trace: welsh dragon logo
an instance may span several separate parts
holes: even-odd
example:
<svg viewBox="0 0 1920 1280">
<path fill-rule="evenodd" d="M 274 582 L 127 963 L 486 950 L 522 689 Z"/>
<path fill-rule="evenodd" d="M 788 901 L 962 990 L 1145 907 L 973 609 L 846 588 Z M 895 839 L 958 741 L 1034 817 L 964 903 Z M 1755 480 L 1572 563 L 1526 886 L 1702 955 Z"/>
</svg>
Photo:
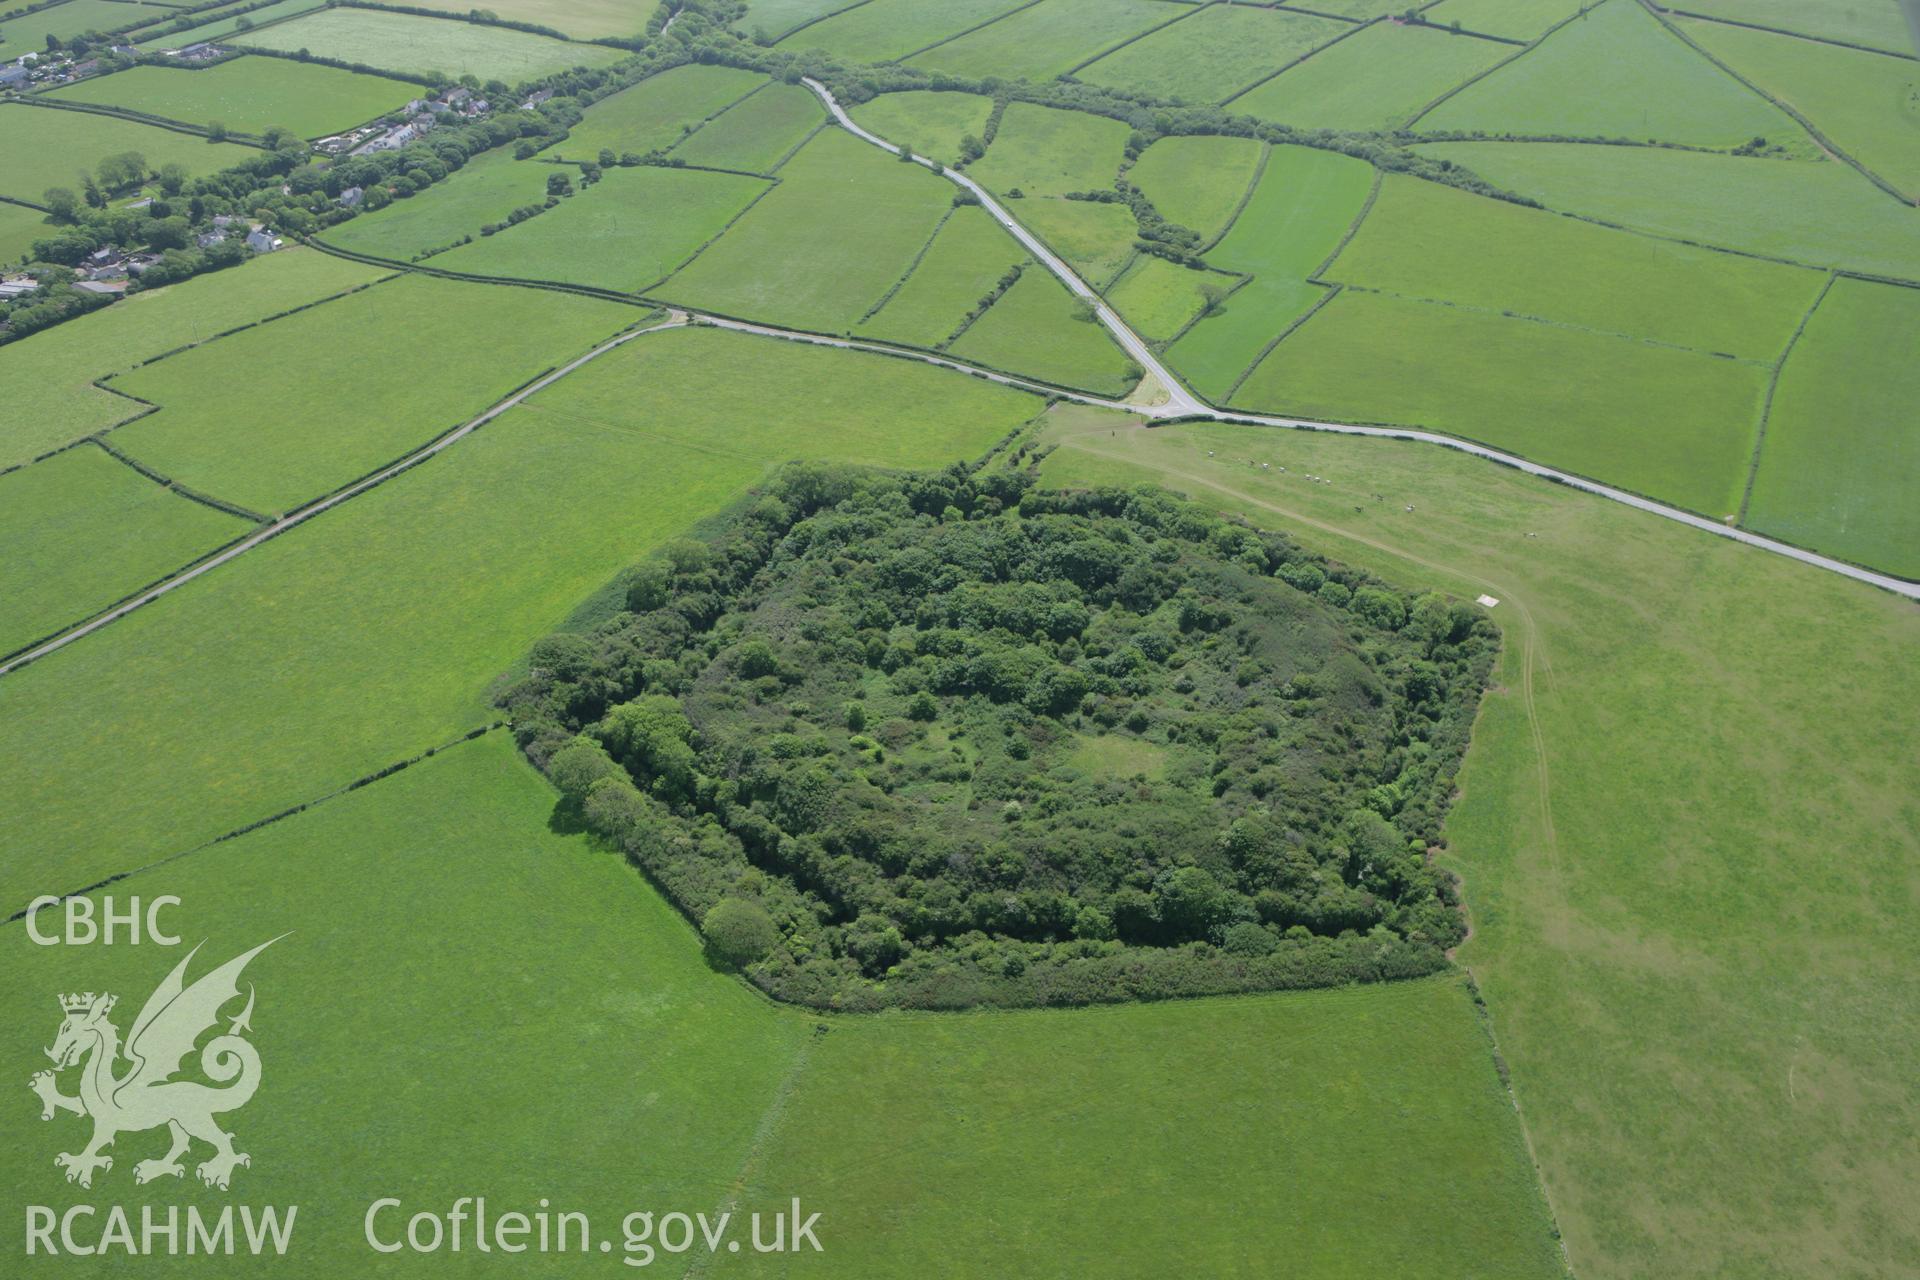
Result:
<svg viewBox="0 0 1920 1280">
<path fill-rule="evenodd" d="M 252 1163 L 214 1119 L 246 1105 L 258 1088 L 261 1072 L 259 1053 L 241 1034 L 249 1030 L 255 997 L 250 983 L 245 1007 L 199 1051 L 200 1071 L 224 1088 L 174 1078 L 202 1035 L 219 1022 L 221 1008 L 239 996 L 238 978 L 247 964 L 277 938 L 264 942 L 186 986 L 185 973 L 199 946 L 186 956 L 147 999 L 122 1046 L 118 1029 L 109 1017 L 118 997 L 90 992 L 61 996 L 64 1018 L 53 1046 L 45 1051 L 55 1065 L 32 1076 L 29 1087 L 41 1098 L 43 1121 L 64 1110 L 94 1119 L 94 1132 L 83 1150 L 54 1156 L 69 1182 L 90 1188 L 95 1170 L 110 1171 L 114 1161 L 103 1152 L 119 1134 L 167 1126 L 172 1146 L 162 1158 L 141 1160 L 133 1168 L 136 1183 L 185 1174 L 181 1160 L 195 1138 L 214 1147 L 213 1156 L 197 1165 L 198 1176 L 207 1185 L 227 1189 L 235 1166 Z M 82 1063 L 77 1096 L 60 1094 L 55 1074 Z M 123 1071 L 115 1070 L 122 1056 L 130 1065 Z"/>
</svg>

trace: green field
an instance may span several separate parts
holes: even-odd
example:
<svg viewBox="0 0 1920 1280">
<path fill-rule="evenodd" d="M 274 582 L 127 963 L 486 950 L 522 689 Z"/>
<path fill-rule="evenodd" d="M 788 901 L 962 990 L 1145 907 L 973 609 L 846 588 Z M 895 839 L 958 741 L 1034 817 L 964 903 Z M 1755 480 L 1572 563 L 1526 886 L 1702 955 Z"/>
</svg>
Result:
<svg viewBox="0 0 1920 1280">
<path fill-rule="evenodd" d="M 138 293 L 110 307 L 0 347 L 0 397 L 11 409 L 0 432 L 0 466 L 14 465 L 143 412 L 141 405 L 90 385 L 93 380 L 128 369 L 182 345 L 207 340 L 227 330 L 379 279 L 381 270 L 305 250 L 289 248 L 233 270 L 207 275 L 161 289 Z"/>
<path fill-rule="evenodd" d="M 993 105 L 991 98 L 960 92 L 908 91 L 883 94 L 853 108 L 849 113 L 858 124 L 886 140 L 948 165 L 959 162 L 961 141 L 968 135 L 983 139 Z"/>
<path fill-rule="evenodd" d="M 882 62 L 901 58 L 965 30 L 989 21 L 1019 6 L 1024 0 L 871 0 L 801 29 L 782 43 L 783 50 L 793 52 L 818 49 L 847 62 Z"/>
<path fill-rule="evenodd" d="M 11 549 L 0 563 L 0 652 L 11 652 L 89 615 L 250 529 L 247 522 L 172 492 L 88 444 L 0 476 L 0 544 Z"/>
<path fill-rule="evenodd" d="M 27 53 L 44 53 L 47 36 L 56 36 L 62 40 L 92 30 L 104 32 L 138 23 L 144 17 L 162 17 L 170 11 L 164 6 L 126 3 L 121 0 L 66 0 L 62 3 L 29 13 L 0 18 L 0 59 L 12 61 Z M 15 10 L 23 6 L 18 3 L 6 3 L 3 11 Z"/>
<path fill-rule="evenodd" d="M 825 112 L 816 97 L 804 87 L 772 83 L 744 98 L 705 125 L 672 150 L 674 157 L 689 164 L 762 173 L 771 172 L 825 120 Z"/>
<path fill-rule="evenodd" d="M 1260 183 L 1227 236 L 1204 257 L 1215 268 L 1251 274 L 1254 279 L 1226 299 L 1220 311 L 1200 321 L 1167 352 L 1169 361 L 1200 393 L 1216 403 L 1224 402 L 1233 386 L 1284 328 L 1326 292 L 1306 282 L 1310 274 L 1333 252 L 1363 208 L 1374 177 L 1370 165 L 1333 152 L 1290 146 L 1272 147 Z"/>
<path fill-rule="evenodd" d="M 1123 155 L 1128 129 L 1119 121 L 1085 113 L 1016 102 L 1006 108 L 988 153 L 969 170 L 972 177 L 997 195 L 1019 190 L 1028 196 L 1111 189 Z"/>
<path fill-rule="evenodd" d="M 822 131 L 783 167 L 780 184 L 715 243 L 658 290 L 662 298 L 727 314 L 822 332 L 841 332 L 851 327 L 904 273 L 951 204 L 951 185 L 917 165 L 905 164 L 838 128 Z M 860 232 L 850 233 L 857 217 Z"/>
<path fill-rule="evenodd" d="M 1424 15 L 1429 22 L 1447 28 L 1455 21 L 1468 31 L 1526 41 L 1536 40 L 1553 25 L 1575 14 L 1584 0 L 1443 0 L 1425 11 Z"/>
<path fill-rule="evenodd" d="M 1298 127 L 1349 130 L 1385 130 L 1399 128 L 1436 98 L 1513 53 L 1515 46 L 1390 22 L 1377 22 L 1317 53 L 1277 77 L 1228 102 L 1228 110 Z"/>
<path fill-rule="evenodd" d="M 1717 23 L 1692 21 L 1681 28 L 1708 51 L 1767 92 L 1808 118 L 1832 143 L 1906 195 L 1909 201 L 1920 200 L 1920 63 Z"/>
<path fill-rule="evenodd" d="M 0 679 L 0 786 L 19 803 L 0 880 L 0 901 L 18 904 L 51 885 L 77 885 L 194 845 L 489 722 L 486 685 L 616 572 L 732 499 L 769 468 L 794 457 L 838 458 L 884 466 L 936 466 L 977 455 L 1041 407 L 1036 397 L 921 364 L 701 329 L 643 336 L 547 389 L 438 457 L 76 645 Z M 298 733 L 276 708 L 302 707 Z"/>
<path fill-rule="evenodd" d="M 152 170 L 177 162 L 195 176 L 210 174 L 261 153 L 257 149 L 227 142 L 211 143 L 203 137 L 96 113 L 0 104 L 0 193 L 38 203 L 48 187 L 78 188 L 77 172 L 94 169 L 106 157 L 130 151 L 140 153 Z"/>
<path fill-rule="evenodd" d="M 1260 164 L 1263 146 L 1255 140 L 1229 137 L 1175 137 L 1158 140 L 1144 151 L 1127 175 L 1165 219 L 1195 230 L 1210 241 L 1222 235 L 1246 199 Z"/>
<path fill-rule="evenodd" d="M 764 82 L 764 77 L 734 68 L 694 64 L 672 68 L 595 103 L 567 137 L 542 155 L 592 163 L 603 149 L 641 154 L 667 149 Z"/>
<path fill-rule="evenodd" d="M 1239 5 L 1208 5 L 1191 16 L 1132 43 L 1076 73 L 1077 80 L 1136 91 L 1171 100 L 1197 103 L 1216 102 L 1238 93 L 1350 29 L 1347 23 L 1307 14 Z"/>
<path fill-rule="evenodd" d="M 407 198 L 326 229 L 320 238 L 326 243 L 359 253 L 405 261 L 456 244 L 466 237 L 477 237 L 485 224 L 503 222 L 515 208 L 544 202 L 547 180 L 555 170 L 537 162 L 514 160 L 510 150 L 503 149 L 479 155 L 445 180 Z"/>
<path fill-rule="evenodd" d="M 1123 204 L 1068 200 L 1053 197 L 1024 199 L 1007 204 L 1009 211 L 1065 260 L 1089 284 L 1098 289 L 1110 281 L 1133 256 L 1138 227 L 1130 210 Z"/>
<path fill-rule="evenodd" d="M 1519 58 L 1458 93 L 1418 120 L 1421 131 L 1474 131 L 1583 138 L 1621 138 L 1731 147 L 1757 136 L 1811 153 L 1810 142 L 1791 118 L 1723 72 L 1667 30 L 1635 0 L 1606 0 Z M 1566 86 L 1578 84 L 1583 91 L 1569 94 Z"/>
<path fill-rule="evenodd" d="M 1096 320 L 1075 315 L 1075 302 L 1064 287 L 1047 272 L 1030 267 L 1008 291 L 948 349 L 954 356 L 994 368 L 1101 395 L 1119 396 L 1129 391 L 1141 375 Z"/>
<path fill-rule="evenodd" d="M 1687 0 L 1687 4 L 1674 6 L 1690 12 L 1912 55 L 1915 51 L 1912 36 L 1898 7 L 1869 0 L 1833 0 L 1820 4 L 1808 4 L 1800 0 Z"/>
<path fill-rule="evenodd" d="M 1066 72 L 1139 33 L 1183 15 L 1188 8 L 1171 0 L 1045 0 L 910 59 L 910 65 L 958 76 L 1044 81 Z"/>
<path fill-rule="evenodd" d="M 50 97 L 126 108 L 199 126 L 216 120 L 235 130 L 259 135 L 275 125 L 306 139 L 343 131 L 397 109 L 422 92 L 417 84 L 329 67 L 264 57 L 241 57 L 201 69 L 139 66 L 56 90 Z"/>
<path fill-rule="evenodd" d="M 851 6 L 860 0 L 747 0 L 747 15 L 734 25 L 748 34 L 763 31 L 770 37 L 777 39 L 802 23 L 814 20 Z"/>
<path fill-rule="evenodd" d="M 1894 595 L 1428 445 L 1224 426 L 1181 426 L 1111 435 L 1101 422 L 1052 453 L 1042 478 L 1056 484 L 1160 482 L 1299 537 L 1311 548 L 1407 584 L 1494 595 L 1507 640 L 1448 822 L 1446 863 L 1462 874 L 1475 933 L 1460 953 L 1484 992 L 1575 1274 L 1597 1280 L 1666 1276 L 1901 1275 L 1920 1249 L 1905 1178 L 1919 1093 L 1908 1052 L 1920 1010 L 1914 989 L 1887 977 L 1917 951 L 1907 914 L 1888 895 L 1920 857 L 1908 763 L 1920 752 L 1920 725 L 1892 711 L 1920 700 L 1920 613 Z M 1475 1274 L 1434 1264 L 1357 1271 L 1361 1274 Z M 1809 858 L 1810 848 L 1849 848 L 1849 858 Z"/>
<path fill-rule="evenodd" d="M 321 6 L 316 0 L 280 0 L 280 2 L 201 24 L 170 35 L 145 38 L 142 42 L 161 49 L 175 49 L 264 26 L 269 23 L 301 13 L 311 12 Z M 243 28 L 242 19 L 249 25 Z"/>
<path fill-rule="evenodd" d="M 861 334 L 928 348 L 939 346 L 957 329 L 967 312 L 990 293 L 1007 269 L 1027 258 L 1025 252 L 982 207 L 956 208 L 900 288 L 873 317 L 860 326 Z"/>
<path fill-rule="evenodd" d="M 1758 531 L 1909 578 L 1920 578 L 1920 507 L 1913 500 L 1920 477 L 1920 446 L 1913 429 L 1912 413 L 1920 386 L 1920 292 L 1842 278 L 1821 303 L 1781 371 L 1756 472 L 1746 523 Z"/>
<path fill-rule="evenodd" d="M 601 37 L 628 37 L 642 35 L 652 12 L 622 0 L 497 0 L 485 7 L 502 19 L 541 26 L 559 31 L 578 40 L 589 40 Z M 473 6 L 458 0 L 418 0 L 417 7 L 442 10 L 458 16 L 467 14 Z"/>
<path fill-rule="evenodd" d="M 768 187 L 765 180 L 742 175 L 654 166 L 609 170 L 597 184 L 581 189 L 547 212 L 435 258 L 432 264 L 449 270 L 491 276 L 582 284 L 636 293 L 670 275 Z"/>
<path fill-rule="evenodd" d="M 1481 197 L 1454 188 L 1389 174 L 1360 231 L 1323 275 L 1327 280 L 1512 313 L 1763 362 L 1775 361 L 1824 285 L 1823 274 L 1645 237 Z"/>
<path fill-rule="evenodd" d="M 1756 432 L 1768 368 L 1581 330 L 1348 290 L 1314 315 L 1255 369 L 1232 400 L 1235 406 L 1340 421 L 1417 426 L 1460 436 L 1716 517 L 1737 511 Z"/>
<path fill-rule="evenodd" d="M 507 28 L 366 9 L 336 8 L 250 32 L 233 43 L 244 46 L 290 51 L 308 49 L 313 55 L 436 79 L 471 74 L 483 80 L 500 79 L 512 85 L 577 66 L 600 67 L 630 56 L 625 50 L 599 45 L 572 43 Z"/>
<path fill-rule="evenodd" d="M 1211 286 L 1224 292 L 1236 284 L 1234 276 L 1198 271 L 1152 254 L 1141 254 L 1109 290 L 1107 297 L 1137 332 L 1151 341 L 1168 341 L 1201 312 L 1207 299 L 1202 286 Z"/>
<path fill-rule="evenodd" d="M 206 345 L 114 378 L 113 387 L 162 406 L 160 411 L 115 431 L 114 446 L 179 482 L 252 511 L 285 512 L 356 479 L 467 420 L 528 380 L 644 318 L 644 311 L 614 303 L 546 290 L 485 287 L 411 275 Z M 416 341 L 453 316 L 459 317 L 463 359 L 443 360 Z M 330 352 L 327 362 L 310 358 L 317 349 Z"/>
<path fill-rule="evenodd" d="M 57 229 L 40 210 L 23 206 L 0 202 L 0 263 L 9 264 L 23 261 L 30 252 L 33 243 L 56 233 Z"/>
<path fill-rule="evenodd" d="M 1560 211 L 1577 213 L 1659 234 L 1821 266 L 1833 266 L 1920 280 L 1920 213 L 1899 205 L 1845 164 L 1792 162 L 1718 156 L 1667 149 L 1588 145 L 1472 143 L 1422 146 L 1424 152 L 1454 161 L 1496 184 Z"/>
</svg>

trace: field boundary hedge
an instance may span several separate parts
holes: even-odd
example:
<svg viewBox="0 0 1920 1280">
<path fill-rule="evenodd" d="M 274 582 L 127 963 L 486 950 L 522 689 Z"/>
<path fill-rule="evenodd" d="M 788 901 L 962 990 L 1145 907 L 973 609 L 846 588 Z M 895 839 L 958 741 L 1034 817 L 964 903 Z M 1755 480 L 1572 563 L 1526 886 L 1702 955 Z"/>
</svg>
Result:
<svg viewBox="0 0 1920 1280">
<path fill-rule="evenodd" d="M 206 127 L 117 106 L 50 98 L 41 94 L 14 99 L 21 105 L 111 117 L 213 141 Z M 267 150 L 263 140 L 254 135 L 231 132 L 222 140 L 260 150 Z"/>
<path fill-rule="evenodd" d="M 1741 499 L 1734 523 L 1742 528 L 1746 525 L 1752 493 L 1761 461 L 1774 398 L 1788 360 L 1813 316 L 1830 293 L 1838 273 L 1829 272 L 1826 282 L 1812 304 L 1803 315 L 1774 365 L 1764 395 L 1755 443 Z"/>
<path fill-rule="evenodd" d="M 116 426 L 88 438 L 112 457 L 149 480 L 190 500 L 258 524 L 267 523 L 267 517 L 262 514 L 215 497 L 185 485 L 113 446 L 105 437 Z"/>
<path fill-rule="evenodd" d="M 1263 139 L 1259 142 L 1261 147 L 1253 173 L 1245 189 L 1219 231 L 1210 239 L 1196 249 L 1196 254 L 1203 256 L 1217 247 L 1228 235 L 1250 203 L 1262 180 L 1269 164 L 1274 144 Z"/>
<path fill-rule="evenodd" d="M 903 64 L 910 59 L 957 40 L 1039 5 L 1043 0 L 1026 0 L 1026 1 L 993 17 L 924 46 L 885 61 L 895 65 Z"/>
<path fill-rule="evenodd" d="M 1699 13 L 1683 9 L 1663 7 L 1658 12 L 1667 15 L 1748 29 L 1845 49 L 1920 62 L 1919 55 L 1850 42 L 1834 37 L 1822 36 L 1771 26 L 1756 22 L 1719 15 Z"/>
<path fill-rule="evenodd" d="M 820 14 L 802 21 L 771 40 L 770 44 L 762 47 L 771 48 L 807 28 L 869 4 L 873 0 L 853 0 L 853 2 L 833 11 Z"/>
<path fill-rule="evenodd" d="M 1306 323 L 1344 289 L 1344 284 L 1321 285 L 1326 291 L 1268 342 L 1228 388 L 1219 403 L 1230 408 L 1234 397 L 1242 385 L 1281 343 Z M 1367 425 L 1400 426 L 1404 424 L 1358 424 Z M 1317 284 L 1321 282 L 1309 279 L 1308 283 Z"/>
<path fill-rule="evenodd" d="M 1135 43 L 1180 22 L 1190 19 L 1213 6 L 1212 0 L 1202 0 L 1163 22 L 1128 37 L 1071 67 L 1054 78 L 1072 81 L 1077 79 L 1077 73 Z"/>
<path fill-rule="evenodd" d="M 960 206 L 950 204 L 927 239 L 916 253 L 904 271 L 874 304 L 855 322 L 857 327 L 869 321 L 885 307 L 912 276 L 930 251 L 933 244 Z"/>
<path fill-rule="evenodd" d="M 1354 24 L 1322 45 L 1316 46 L 1214 104 L 1223 110 L 1232 102 L 1263 86 L 1311 57 L 1324 52 L 1339 43 L 1384 20 L 1380 16 Z M 1333 17 L 1329 14 L 1313 13 L 1316 17 Z M 1275 4 L 1276 9 L 1287 8 Z M 1296 10 L 1303 13 L 1312 12 L 1307 10 Z M 1340 19 L 1352 23 L 1353 19 Z"/>
<path fill-rule="evenodd" d="M 1421 118 L 1429 114 L 1443 103 L 1512 63 L 1529 51 L 1541 45 L 1562 28 L 1584 17 L 1589 10 L 1588 0 L 1582 0 L 1581 6 L 1572 13 L 1550 26 L 1530 43 L 1524 43 L 1519 50 L 1507 57 L 1503 58 L 1443 92 L 1411 115 L 1401 127 L 1403 131 L 1411 131 Z"/>
</svg>

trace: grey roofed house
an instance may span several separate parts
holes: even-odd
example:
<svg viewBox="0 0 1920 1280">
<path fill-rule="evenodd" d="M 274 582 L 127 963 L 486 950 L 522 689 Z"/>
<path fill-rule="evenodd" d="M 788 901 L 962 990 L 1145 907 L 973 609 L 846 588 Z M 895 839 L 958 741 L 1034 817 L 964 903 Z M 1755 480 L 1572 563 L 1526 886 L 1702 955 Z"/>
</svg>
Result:
<svg viewBox="0 0 1920 1280">
<path fill-rule="evenodd" d="M 93 280 L 78 282 L 72 286 L 75 290 L 91 294 L 104 295 L 113 295 L 124 294 L 128 288 L 128 282 L 123 279 L 106 281 Z"/>
<path fill-rule="evenodd" d="M 18 277 L 0 280 L 0 300 L 8 300 L 32 293 L 39 287 L 38 281 L 30 277 Z"/>
<path fill-rule="evenodd" d="M 359 186 L 352 186 L 342 190 L 335 202 L 343 207 L 350 208 L 357 207 L 362 201 L 364 197 L 364 189 Z"/>
<path fill-rule="evenodd" d="M 256 253 L 267 253 L 282 247 L 282 240 L 263 228 L 255 228 L 246 236 L 246 245 Z"/>
<path fill-rule="evenodd" d="M 9 87 L 26 83 L 30 74 L 28 67 L 20 65 L 0 67 L 0 87 Z"/>
</svg>

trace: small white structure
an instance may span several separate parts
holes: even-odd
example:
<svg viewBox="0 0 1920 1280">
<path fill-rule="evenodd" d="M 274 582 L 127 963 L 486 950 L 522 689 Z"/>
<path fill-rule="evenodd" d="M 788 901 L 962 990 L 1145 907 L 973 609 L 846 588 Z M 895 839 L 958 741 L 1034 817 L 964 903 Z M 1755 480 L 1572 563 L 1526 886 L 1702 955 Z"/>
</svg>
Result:
<svg viewBox="0 0 1920 1280">
<path fill-rule="evenodd" d="M 1490 609 L 1497 606 L 1500 602 L 1499 599 L 1487 594 L 1482 594 L 1477 597 L 1476 602 L 1480 605 Z"/>
</svg>

